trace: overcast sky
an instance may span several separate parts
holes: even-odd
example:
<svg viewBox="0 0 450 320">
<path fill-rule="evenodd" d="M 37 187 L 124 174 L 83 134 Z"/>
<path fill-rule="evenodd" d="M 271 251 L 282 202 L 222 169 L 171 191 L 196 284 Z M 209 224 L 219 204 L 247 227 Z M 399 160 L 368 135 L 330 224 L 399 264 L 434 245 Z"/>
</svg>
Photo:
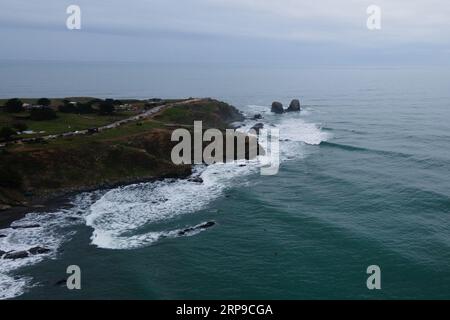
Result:
<svg viewBox="0 0 450 320">
<path fill-rule="evenodd" d="M 1 0 L 0 21 L 0 32 L 1 42 L 0 59 L 65 60 L 144 61 L 156 63 L 248 63 L 350 65 L 449 64 L 450 48 L 450 2 L 446 0 L 258 0 L 81 0 L 74 1 L 58 0 Z M 66 28 L 66 8 L 72 4 L 80 5 L 82 12 L 82 30 L 71 31 Z M 366 8 L 374 3 L 382 9 L 381 30 L 371 31 L 366 28 L 367 15 Z"/>
</svg>

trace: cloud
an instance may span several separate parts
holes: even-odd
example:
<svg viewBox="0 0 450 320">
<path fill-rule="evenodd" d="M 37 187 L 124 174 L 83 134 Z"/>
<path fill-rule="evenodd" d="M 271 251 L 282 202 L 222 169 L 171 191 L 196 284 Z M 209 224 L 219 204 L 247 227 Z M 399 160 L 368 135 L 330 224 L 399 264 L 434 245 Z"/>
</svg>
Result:
<svg viewBox="0 0 450 320">
<path fill-rule="evenodd" d="M 118 37 L 130 37 L 125 42 L 130 46 L 142 47 L 139 41 L 153 41 L 162 47 L 172 40 L 183 44 L 185 48 L 198 46 L 200 41 L 211 44 L 244 45 L 248 52 L 252 42 L 259 48 L 263 46 L 261 42 L 267 41 L 267 46 L 274 45 L 292 50 L 292 46 L 317 44 L 318 50 L 323 50 L 325 44 L 329 46 L 331 51 L 341 47 L 357 52 L 363 48 L 398 51 L 398 47 L 427 46 L 448 48 L 450 41 L 450 3 L 446 0 L 323 0 L 317 1 L 295 0 L 135 0 L 126 2 L 122 0 L 44 0 L 31 2 L 27 0 L 3 0 L 0 15 L 0 35 L 7 44 L 16 45 L 38 35 L 45 41 L 54 36 L 54 31 L 61 31 L 60 36 L 62 43 L 73 35 L 65 34 L 66 6 L 75 3 L 81 6 L 82 12 L 82 22 L 81 39 L 85 35 L 86 41 L 84 45 L 96 47 L 91 41 L 99 41 L 105 44 L 113 38 L 117 41 Z M 372 4 L 380 6 L 382 10 L 382 29 L 378 31 L 369 31 L 366 27 L 367 7 Z M 97 37 L 87 35 L 97 33 Z M 179 50 L 185 50 L 178 44 Z"/>
</svg>

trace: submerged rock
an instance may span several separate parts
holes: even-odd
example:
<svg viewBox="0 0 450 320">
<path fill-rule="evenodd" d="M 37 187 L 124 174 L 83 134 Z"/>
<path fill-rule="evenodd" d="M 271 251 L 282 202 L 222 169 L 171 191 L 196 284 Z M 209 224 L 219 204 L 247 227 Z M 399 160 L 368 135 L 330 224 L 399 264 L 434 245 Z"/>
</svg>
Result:
<svg viewBox="0 0 450 320">
<path fill-rule="evenodd" d="M 258 123 L 254 125 L 251 129 L 256 131 L 257 134 L 259 134 L 260 130 L 264 128 L 264 124 L 262 123 Z"/>
<path fill-rule="evenodd" d="M 209 228 L 215 225 L 216 223 L 213 221 L 209 221 L 211 222 L 207 222 L 202 224 L 196 227 L 199 229 L 204 229 Z"/>
<path fill-rule="evenodd" d="M 12 259 L 12 260 L 25 258 L 29 256 L 29 253 L 26 251 L 14 251 L 16 252 L 12 252 L 6 253 L 3 257 L 3 259 Z"/>
<path fill-rule="evenodd" d="M 70 216 L 72 217 L 67 217 L 67 220 L 72 221 L 78 221 L 82 219 L 80 217 L 76 217 Z"/>
<path fill-rule="evenodd" d="M 5 252 L 0 250 L 0 257 L 4 255 L 3 254 L 7 253 Z"/>
<path fill-rule="evenodd" d="M 51 250 L 47 248 L 41 247 L 37 246 L 39 247 L 34 247 L 28 250 L 29 253 L 33 255 L 40 254 L 45 254 L 51 252 Z"/>
<path fill-rule="evenodd" d="M 3 238 L 8 237 L 6 235 L 2 234 L 0 234 L 0 238 Z"/>
<path fill-rule="evenodd" d="M 197 176 L 196 177 L 192 177 L 188 179 L 188 181 L 193 182 L 199 183 L 203 183 L 203 179 L 201 177 Z"/>
<path fill-rule="evenodd" d="M 260 114 L 255 114 L 252 119 L 255 120 L 257 120 L 262 119 L 262 115 Z"/>
<path fill-rule="evenodd" d="M 292 112 L 296 111 L 297 112 L 301 111 L 300 101 L 297 99 L 293 99 L 295 100 L 292 100 L 289 106 L 286 111 L 288 112 Z"/>
<path fill-rule="evenodd" d="M 63 278 L 65 279 L 62 279 L 56 282 L 55 285 L 56 286 L 65 287 L 67 284 L 67 278 Z"/>
<path fill-rule="evenodd" d="M 203 223 L 197 226 L 184 229 L 185 230 L 181 230 L 177 233 L 179 237 L 180 236 L 186 235 L 188 233 L 198 230 L 203 230 L 211 227 L 215 225 L 215 222 L 211 221 L 209 222 Z"/>
<path fill-rule="evenodd" d="M 37 228 L 41 226 L 38 224 L 33 224 L 31 225 L 22 225 L 12 226 L 11 228 L 15 230 L 18 229 L 22 229 Z"/>
<path fill-rule="evenodd" d="M 284 113 L 284 111 L 282 103 L 275 101 L 274 103 L 273 101 L 271 108 L 271 112 L 278 113 L 276 114 L 280 114 Z"/>
</svg>

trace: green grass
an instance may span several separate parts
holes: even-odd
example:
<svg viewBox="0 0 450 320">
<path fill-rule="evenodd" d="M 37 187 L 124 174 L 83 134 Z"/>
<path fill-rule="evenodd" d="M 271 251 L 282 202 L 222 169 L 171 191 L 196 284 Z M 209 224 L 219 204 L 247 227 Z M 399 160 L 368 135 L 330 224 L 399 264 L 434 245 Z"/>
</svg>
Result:
<svg viewBox="0 0 450 320">
<path fill-rule="evenodd" d="M 57 146 L 60 147 L 72 147 L 76 145 L 93 142 L 98 142 L 125 138 L 158 128 L 164 128 L 164 124 L 157 121 L 148 120 L 143 122 L 138 125 L 134 122 L 116 128 L 110 129 L 91 135 L 87 135 L 67 137 L 50 140 L 44 143 L 28 144 L 21 146 L 11 146 L 10 149 L 21 148 L 45 148 Z"/>
<path fill-rule="evenodd" d="M 45 135 L 58 134 L 66 132 L 88 129 L 90 128 L 103 126 L 119 120 L 127 118 L 133 115 L 133 112 L 123 112 L 108 116 L 102 116 L 95 114 L 73 114 L 57 112 L 58 118 L 44 121 L 35 121 L 25 118 L 29 115 L 25 112 L 17 114 L 9 114 L 4 112 L 0 112 L 0 127 L 11 126 L 16 122 L 23 122 L 28 126 L 28 130 L 33 130 L 35 134 L 19 136 L 22 137 L 32 137 Z M 42 131 L 45 133 L 38 133 Z"/>
<path fill-rule="evenodd" d="M 164 110 L 161 115 L 157 116 L 158 120 L 160 120 L 169 123 L 184 123 L 192 118 L 192 112 L 188 108 L 178 107 L 174 107 L 172 108 Z"/>
</svg>

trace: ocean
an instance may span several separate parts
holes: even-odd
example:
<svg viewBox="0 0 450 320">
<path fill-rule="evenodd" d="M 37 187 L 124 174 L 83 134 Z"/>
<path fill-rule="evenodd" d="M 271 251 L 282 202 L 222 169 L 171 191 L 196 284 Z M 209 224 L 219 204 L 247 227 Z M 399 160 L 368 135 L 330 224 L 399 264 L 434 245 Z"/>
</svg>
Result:
<svg viewBox="0 0 450 320">
<path fill-rule="evenodd" d="M 242 167 L 230 164 L 195 168 L 205 183 L 167 180 L 81 194 L 73 198 L 71 206 L 42 213 L 30 213 L 14 225 L 40 224 L 40 228 L 0 230 L 0 251 L 18 250 L 40 245 L 52 249 L 50 254 L 15 260 L 0 260 L 0 297 L 22 299 L 343 299 L 449 299 L 450 295 L 450 72 L 449 68 L 427 67 L 336 67 L 291 66 L 279 67 L 230 65 L 220 67 L 212 65 L 185 66 L 97 62 L 1 62 L 0 98 L 86 96 L 122 98 L 181 97 L 213 97 L 234 105 L 247 115 L 262 114 L 263 120 L 247 120 L 244 125 L 250 127 L 257 122 L 280 129 L 281 166 L 277 176 L 261 176 L 255 163 Z M 287 105 L 293 98 L 300 98 L 304 110 L 299 114 L 271 115 L 270 106 L 275 99 Z M 66 270 L 69 265 L 78 265 L 82 272 L 82 290 L 70 290 L 59 284 L 67 277 Z M 371 265 L 378 265 L 381 271 L 381 290 L 368 290 L 366 269 Z M 178 231 L 210 221 L 217 222 L 213 227 L 180 235 Z"/>
</svg>

